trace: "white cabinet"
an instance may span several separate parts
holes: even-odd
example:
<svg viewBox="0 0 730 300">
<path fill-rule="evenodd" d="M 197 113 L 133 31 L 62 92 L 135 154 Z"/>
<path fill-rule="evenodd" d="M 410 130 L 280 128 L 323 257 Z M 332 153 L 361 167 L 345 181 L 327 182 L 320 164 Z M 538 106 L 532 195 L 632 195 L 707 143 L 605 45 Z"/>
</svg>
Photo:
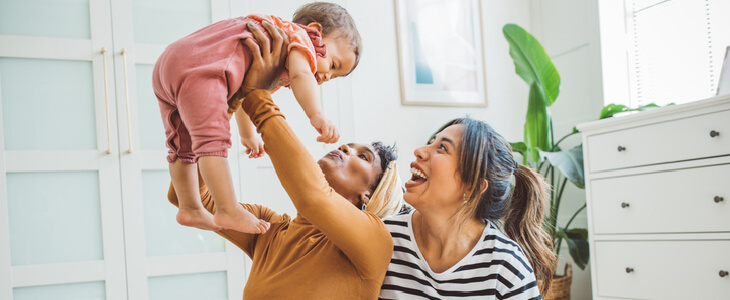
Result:
<svg viewBox="0 0 730 300">
<path fill-rule="evenodd" d="M 240 299 L 245 279 L 243 253 L 214 233 L 179 226 L 175 222 L 175 209 L 166 200 L 169 179 L 163 129 L 151 84 L 152 67 L 157 57 L 167 44 L 212 22 L 229 16 L 229 0 L 99 0 L 42 1 L 38 0 L 0 0 L 0 211 L 0 299 Z M 239 156 L 231 154 L 231 165 L 237 168 Z"/>
<path fill-rule="evenodd" d="M 594 299 L 728 299 L 730 292 L 730 223 L 730 117 L 730 97 L 722 96 L 696 102 L 578 125 L 583 134 L 590 250 Z"/>
<path fill-rule="evenodd" d="M 594 244 L 597 257 L 595 268 L 598 280 L 597 285 L 598 295 L 597 299 L 612 297 L 623 299 L 727 299 L 729 290 L 727 277 L 720 277 L 718 267 L 730 252 L 730 241 L 678 240 L 653 240 L 651 241 L 599 241 Z"/>
</svg>

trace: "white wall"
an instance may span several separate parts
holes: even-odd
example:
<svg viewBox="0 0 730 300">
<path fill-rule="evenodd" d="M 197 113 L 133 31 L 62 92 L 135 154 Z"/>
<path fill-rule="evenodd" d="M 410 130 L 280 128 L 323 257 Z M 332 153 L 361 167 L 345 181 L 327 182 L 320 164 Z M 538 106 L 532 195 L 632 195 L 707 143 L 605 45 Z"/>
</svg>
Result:
<svg viewBox="0 0 730 300">
<path fill-rule="evenodd" d="M 510 141 L 522 141 L 522 130 L 527 101 L 528 87 L 514 72 L 513 62 L 508 52 L 509 47 L 502 33 L 502 26 L 508 23 L 516 23 L 532 33 L 538 38 L 551 56 L 562 78 L 561 93 L 552 109 L 556 131 L 561 136 L 571 130 L 574 125 L 597 118 L 603 103 L 602 97 L 597 4 L 592 1 L 577 0 L 481 1 L 488 104 L 487 108 L 463 108 L 404 106 L 400 104 L 400 91 L 393 0 L 367 1 L 351 1 L 343 3 L 353 16 L 364 39 L 365 50 L 360 64 L 349 80 L 350 91 L 340 92 L 340 101 L 350 97 L 351 120 L 341 120 L 342 127 L 352 127 L 350 140 L 359 141 L 381 140 L 388 143 L 397 142 L 400 152 L 401 176 L 408 178 L 408 164 L 414 159 L 413 150 L 424 143 L 433 132 L 450 119 L 467 115 L 486 121 Z M 585 201 L 585 191 L 572 187 L 566 190 L 560 216 L 562 225 Z M 590 270 L 583 271 L 575 267 L 572 291 L 573 299 L 591 299 Z M 584 212 L 573 223 L 580 227 L 587 226 Z M 561 252 L 562 262 L 569 255 L 566 248 Z M 566 145 L 574 145 L 581 140 L 577 136 Z"/>
<path fill-rule="evenodd" d="M 393 0 L 361 1 L 350 1 L 345 6 L 353 16 L 364 41 L 364 53 L 358 68 L 350 77 L 351 90 L 341 96 L 351 98 L 352 120 L 342 120 L 341 127 L 353 127 L 351 139 L 359 141 L 381 140 L 387 143 L 397 142 L 400 153 L 401 176 L 410 178 L 407 165 L 414 159 L 413 150 L 426 143 L 431 134 L 449 120 L 467 115 L 486 121 L 509 140 L 521 140 L 523 120 L 527 102 L 528 87 L 514 72 L 513 62 L 509 55 L 509 47 L 502 33 L 502 26 L 508 23 L 517 23 L 526 28 L 530 27 L 529 2 L 525 0 L 482 1 L 483 43 L 485 55 L 488 106 L 480 108 L 417 106 L 402 106 L 401 102 Z"/>
<path fill-rule="evenodd" d="M 554 126 L 557 138 L 569 133 L 576 124 L 597 119 L 603 106 L 603 97 L 600 44 L 597 1 L 573 0 L 531 0 L 531 14 L 532 26 L 530 30 L 543 45 L 555 64 L 561 76 L 561 93 L 552 108 Z M 585 203 L 585 191 L 568 183 L 560 208 L 558 225 L 563 227 L 573 213 Z M 574 266 L 574 275 L 571 294 L 574 299 L 591 299 L 590 267 L 580 270 Z M 570 226 L 586 228 L 587 224 L 585 209 Z M 564 150 L 580 143 L 580 135 L 574 135 L 563 146 Z M 570 260 L 567 248 L 564 244 L 561 253 L 561 261 Z"/>
<path fill-rule="evenodd" d="M 488 106 L 484 108 L 462 108 L 411 106 L 401 106 L 393 0 L 363 1 L 350 0 L 342 3 L 354 17 L 365 43 L 365 50 L 360 64 L 346 84 L 350 89 L 339 89 L 340 102 L 349 97 L 348 112 L 341 112 L 341 116 L 351 114 L 351 120 L 340 119 L 341 127 L 350 128 L 351 135 L 343 138 L 358 141 L 381 140 L 388 143 L 397 142 L 400 152 L 401 175 L 405 178 L 409 177 L 407 165 L 414 159 L 413 150 L 424 143 L 433 132 L 450 119 L 467 115 L 486 121 L 510 141 L 522 140 L 522 130 L 527 101 L 528 87 L 514 72 L 513 62 L 508 52 L 509 47 L 502 33 L 502 26 L 508 23 L 516 23 L 535 35 L 549 53 L 562 77 L 561 93 L 552 109 L 557 137 L 569 132 L 574 125 L 597 118 L 603 104 L 601 80 L 598 10 L 596 1 L 574 0 L 559 0 L 481 1 Z M 560 224 L 565 224 L 575 210 L 585 202 L 584 191 L 571 186 L 566 191 L 560 214 Z M 582 270 L 575 267 L 572 291 L 573 299 L 591 299 L 590 269 Z M 573 222 L 576 226 L 585 227 L 587 223 L 584 212 Z M 572 146 L 580 142 L 580 137 L 576 136 L 565 145 Z M 561 262 L 568 257 L 568 249 L 561 249 Z"/>
<path fill-rule="evenodd" d="M 433 132 L 450 119 L 467 115 L 487 122 L 510 141 L 522 141 L 523 124 L 527 106 L 528 86 L 515 74 L 513 62 L 509 54 L 509 46 L 502 33 L 502 27 L 508 23 L 518 24 L 536 36 L 551 56 L 562 78 L 561 93 L 552 109 L 555 129 L 559 136 L 570 131 L 574 125 L 597 118 L 603 103 L 602 95 L 597 1 L 573 0 L 482 0 L 481 4 L 486 72 L 487 107 L 479 108 L 413 106 L 401 105 L 393 0 L 329 0 L 344 6 L 352 15 L 364 40 L 364 51 L 359 66 L 349 77 L 332 81 L 322 86 L 324 112 L 339 124 L 342 135 L 341 142 L 367 142 L 378 140 L 388 143 L 396 142 L 400 151 L 400 175 L 404 178 L 409 177 L 408 166 L 414 158 L 412 150 L 424 144 Z M 248 3 L 249 8 L 289 18 L 296 7 L 310 1 L 302 0 L 278 0 L 270 2 Z M 574 211 L 585 202 L 584 191 L 572 187 L 567 189 L 561 209 L 560 224 L 564 224 Z M 572 288 L 573 299 L 591 299 L 590 272 L 575 268 Z M 586 227 L 585 213 L 581 213 L 574 224 L 581 227 Z M 333 146 L 311 148 L 316 157 Z M 577 136 L 566 147 L 579 143 Z M 568 256 L 567 248 L 560 252 L 564 258 Z M 289 118 L 292 123 L 303 123 Z"/>
</svg>

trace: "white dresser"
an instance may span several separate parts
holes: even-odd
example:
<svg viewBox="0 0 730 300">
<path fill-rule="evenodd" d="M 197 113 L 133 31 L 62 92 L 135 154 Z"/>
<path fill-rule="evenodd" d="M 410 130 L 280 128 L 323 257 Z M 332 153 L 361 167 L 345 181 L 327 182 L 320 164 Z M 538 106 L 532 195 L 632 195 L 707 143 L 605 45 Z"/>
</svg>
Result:
<svg viewBox="0 0 730 300">
<path fill-rule="evenodd" d="M 593 299 L 730 299 L 730 184 L 730 96 L 721 96 L 710 99 L 582 124 L 578 126 L 583 135 Z"/>
</svg>

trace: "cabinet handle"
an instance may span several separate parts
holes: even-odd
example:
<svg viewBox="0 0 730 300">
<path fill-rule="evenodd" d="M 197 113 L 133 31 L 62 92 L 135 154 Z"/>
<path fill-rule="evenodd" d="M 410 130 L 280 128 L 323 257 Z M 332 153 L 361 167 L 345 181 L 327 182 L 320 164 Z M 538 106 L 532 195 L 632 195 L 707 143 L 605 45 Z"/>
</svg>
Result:
<svg viewBox="0 0 730 300">
<path fill-rule="evenodd" d="M 103 57 L 103 67 L 104 89 L 105 93 L 106 115 L 107 142 L 107 148 L 106 154 L 112 154 L 111 143 L 110 117 L 109 102 L 108 88 L 107 71 L 107 60 L 106 53 L 107 51 L 105 47 L 101 47 L 101 53 Z"/>
<path fill-rule="evenodd" d="M 714 130 L 713 130 L 710 132 L 710 136 L 714 138 L 715 137 L 719 136 L 720 134 L 720 133 Z"/>
<path fill-rule="evenodd" d="M 622 202 L 621 205 L 622 208 L 626 208 L 630 206 L 630 204 L 625 202 Z"/>
<path fill-rule="evenodd" d="M 627 274 L 630 273 L 634 272 L 634 269 L 629 267 L 628 266 L 625 270 L 625 271 Z"/>
<path fill-rule="evenodd" d="M 719 203 L 725 200 L 724 199 L 724 198 L 720 196 L 716 196 L 714 197 L 714 201 L 715 203 Z"/>
<path fill-rule="evenodd" d="M 126 48 L 122 48 L 121 53 L 123 57 L 124 82 L 125 90 L 126 109 L 127 113 L 128 137 L 129 148 L 126 153 L 133 153 L 132 139 L 131 122 L 130 110 L 129 97 L 128 78 Z"/>
<path fill-rule="evenodd" d="M 719 272 L 719 276 L 721 277 L 725 277 L 729 275 L 728 271 L 722 270 Z"/>
<path fill-rule="evenodd" d="M 619 151 L 617 152 L 621 152 L 626 150 L 626 148 L 622 146 L 618 146 L 617 150 Z"/>
</svg>

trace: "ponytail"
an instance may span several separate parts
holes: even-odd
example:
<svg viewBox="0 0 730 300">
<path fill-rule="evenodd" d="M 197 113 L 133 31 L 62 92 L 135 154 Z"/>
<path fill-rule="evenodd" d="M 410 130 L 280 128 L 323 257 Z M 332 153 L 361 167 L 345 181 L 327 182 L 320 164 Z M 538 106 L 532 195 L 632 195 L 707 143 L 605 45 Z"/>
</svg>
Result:
<svg viewBox="0 0 730 300">
<path fill-rule="evenodd" d="M 553 274 L 553 269 L 556 264 L 557 257 L 552 250 L 552 241 L 543 228 L 543 216 L 546 203 L 549 199 L 549 187 L 541 175 L 537 174 L 531 168 L 519 164 L 519 169 L 515 173 L 515 186 L 507 207 L 503 225 L 506 234 L 520 245 L 534 269 L 537 278 L 543 280 L 540 289 L 544 296 L 550 285 Z"/>
</svg>

